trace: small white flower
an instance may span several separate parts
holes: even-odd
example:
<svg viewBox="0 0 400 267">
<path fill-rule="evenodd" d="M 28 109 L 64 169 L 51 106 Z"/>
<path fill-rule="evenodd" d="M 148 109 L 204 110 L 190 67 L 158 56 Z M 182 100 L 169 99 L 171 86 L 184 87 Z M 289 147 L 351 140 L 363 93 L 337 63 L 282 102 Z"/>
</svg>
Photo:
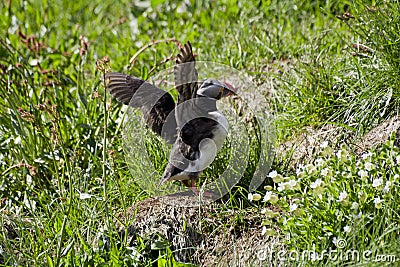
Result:
<svg viewBox="0 0 400 267">
<path fill-rule="evenodd" d="M 265 214 L 267 211 L 266 207 L 265 209 L 264 207 L 260 212 L 261 214 Z"/>
<path fill-rule="evenodd" d="M 372 153 L 370 152 L 366 153 L 365 152 L 362 156 L 361 155 L 362 159 L 366 160 L 372 157 Z"/>
<path fill-rule="evenodd" d="M 17 136 L 14 140 L 14 144 L 17 145 L 23 143 L 21 141 L 21 137 L 19 136 Z"/>
<path fill-rule="evenodd" d="M 298 184 L 296 180 L 290 180 L 287 182 L 291 190 L 293 190 L 297 185 Z"/>
<path fill-rule="evenodd" d="M 316 181 L 311 183 L 310 186 L 313 190 L 314 189 L 320 186 L 323 186 L 323 181 L 321 179 L 317 179 Z"/>
<path fill-rule="evenodd" d="M 268 174 L 268 177 L 273 178 L 275 178 L 278 174 L 276 170 L 272 171 Z"/>
<path fill-rule="evenodd" d="M 349 226 L 345 226 L 343 229 L 344 232 L 346 233 L 350 233 L 351 231 L 351 227 Z"/>
<path fill-rule="evenodd" d="M 324 177 L 328 176 L 328 177 L 332 176 L 332 170 L 328 167 L 321 170 L 321 175 Z"/>
<path fill-rule="evenodd" d="M 400 155 L 398 155 L 397 157 L 396 155 L 396 160 L 397 164 L 400 164 Z"/>
<path fill-rule="evenodd" d="M 265 226 L 263 226 L 261 233 L 261 235 L 274 236 L 274 232 L 275 233 L 273 229 L 269 228 L 268 228 Z"/>
<path fill-rule="evenodd" d="M 315 194 L 320 195 L 324 192 L 324 183 L 321 179 L 317 179 L 316 181 L 310 184 L 310 187 L 315 190 L 313 190 Z"/>
<path fill-rule="evenodd" d="M 340 236 L 339 238 L 335 237 L 334 236 L 332 241 L 335 246 L 339 240 L 341 240 Z"/>
<path fill-rule="evenodd" d="M 368 176 L 368 172 L 364 170 L 360 170 L 359 169 L 358 174 L 361 178 L 362 179 L 366 178 Z"/>
<path fill-rule="evenodd" d="M 383 191 L 384 193 L 388 193 L 389 192 L 392 185 L 393 184 L 389 181 L 387 181 L 385 187 L 384 186 Z"/>
<path fill-rule="evenodd" d="M 278 186 L 277 190 L 280 192 L 284 191 L 286 188 L 286 182 L 282 182 L 278 184 Z"/>
<path fill-rule="evenodd" d="M 344 171 L 340 173 L 342 174 L 341 175 L 345 178 L 351 178 L 352 176 L 353 175 L 349 172 Z"/>
<path fill-rule="evenodd" d="M 279 183 L 283 181 L 284 180 L 282 175 L 278 174 L 279 173 L 275 170 L 273 171 L 271 171 L 268 175 L 268 177 L 272 179 L 274 182 L 275 183 Z"/>
<path fill-rule="evenodd" d="M 348 152 L 344 149 L 340 150 L 338 150 L 336 154 L 336 157 L 340 160 L 344 162 L 347 162 L 349 157 L 349 156 Z"/>
<path fill-rule="evenodd" d="M 367 171 L 371 171 L 371 170 L 375 169 L 375 165 L 373 163 L 369 162 L 365 162 L 364 166 Z"/>
<path fill-rule="evenodd" d="M 374 199 L 375 208 L 380 209 L 382 208 L 382 203 L 385 201 L 379 198 L 381 197 L 377 197 L 375 198 Z"/>
<path fill-rule="evenodd" d="M 323 158 L 317 158 L 315 162 L 316 164 L 316 166 L 320 167 L 324 165 L 325 162 Z"/>
<path fill-rule="evenodd" d="M 269 201 L 271 196 L 273 192 L 269 191 L 268 190 L 264 196 L 263 201 L 264 202 L 268 202 Z"/>
<path fill-rule="evenodd" d="M 278 196 L 274 193 L 270 191 L 267 191 L 263 199 L 263 202 L 268 202 L 268 201 L 273 204 L 274 204 L 279 200 Z"/>
<path fill-rule="evenodd" d="M 265 235 L 265 234 L 267 230 L 266 226 L 263 226 L 262 228 L 261 235 Z"/>
<path fill-rule="evenodd" d="M 328 141 L 323 141 L 320 146 L 320 148 L 324 148 L 328 147 L 329 144 Z"/>
<path fill-rule="evenodd" d="M 311 164 L 307 164 L 305 167 L 305 169 L 308 173 L 312 175 L 317 173 L 317 169 L 316 166 L 315 166 Z"/>
<path fill-rule="evenodd" d="M 298 168 L 297 167 L 296 172 L 297 177 L 301 178 L 302 177 L 303 177 L 305 173 L 303 169 L 304 168 Z"/>
<path fill-rule="evenodd" d="M 348 196 L 348 195 L 346 191 L 342 191 L 339 195 L 338 200 L 336 201 L 341 202 L 343 202 L 347 200 Z"/>
<path fill-rule="evenodd" d="M 257 201 L 261 199 L 261 195 L 257 193 L 251 194 L 253 193 L 249 193 L 248 195 L 248 199 L 252 202 L 253 201 Z"/>
<path fill-rule="evenodd" d="M 362 212 L 357 213 L 359 214 L 353 214 L 353 218 L 354 220 L 359 219 L 362 217 Z"/>
<path fill-rule="evenodd" d="M 381 189 L 383 185 L 383 179 L 381 178 L 377 178 L 379 179 L 374 179 L 372 183 L 372 187 L 379 189 Z"/>
<path fill-rule="evenodd" d="M 290 211 L 291 212 L 292 212 L 296 210 L 297 210 L 298 206 L 298 204 L 296 204 L 292 203 L 292 205 L 291 203 L 289 207 Z"/>
<path fill-rule="evenodd" d="M 357 210 L 359 208 L 359 204 L 357 202 L 353 202 L 351 208 L 353 210 Z"/>
</svg>

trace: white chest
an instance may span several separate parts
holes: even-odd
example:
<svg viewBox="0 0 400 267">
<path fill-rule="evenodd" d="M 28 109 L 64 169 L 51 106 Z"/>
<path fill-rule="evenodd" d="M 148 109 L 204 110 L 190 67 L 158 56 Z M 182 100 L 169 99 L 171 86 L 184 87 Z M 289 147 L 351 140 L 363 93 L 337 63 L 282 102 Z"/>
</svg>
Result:
<svg viewBox="0 0 400 267">
<path fill-rule="evenodd" d="M 213 140 L 218 149 L 222 146 L 225 139 L 227 135 L 229 127 L 229 124 L 225 116 L 218 111 L 212 111 L 214 112 L 209 112 L 210 117 L 215 120 L 219 123 L 218 126 L 213 129 Z"/>
<path fill-rule="evenodd" d="M 199 145 L 200 153 L 200 157 L 189 165 L 188 171 L 194 172 L 198 171 L 202 171 L 212 163 L 216 156 L 219 150 L 222 146 L 228 133 L 228 129 L 229 125 L 227 120 L 221 113 L 217 111 L 212 111 L 214 112 L 209 112 L 209 118 L 213 119 L 219 123 L 212 131 L 213 135 L 213 139 L 206 138 L 201 141 Z"/>
</svg>

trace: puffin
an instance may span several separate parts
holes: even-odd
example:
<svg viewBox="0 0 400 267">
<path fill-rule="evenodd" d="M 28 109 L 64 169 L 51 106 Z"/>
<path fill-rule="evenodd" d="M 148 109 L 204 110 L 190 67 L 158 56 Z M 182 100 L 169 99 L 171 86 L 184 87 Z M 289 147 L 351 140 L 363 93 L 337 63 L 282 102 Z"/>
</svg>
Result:
<svg viewBox="0 0 400 267">
<path fill-rule="evenodd" d="M 212 163 L 227 136 L 229 125 L 225 116 L 218 110 L 216 102 L 222 98 L 236 94 L 236 90 L 231 84 L 210 78 L 198 82 L 198 73 L 196 69 L 196 62 L 189 40 L 185 45 L 181 44 L 174 68 L 174 83 L 178 96 L 176 103 L 169 93 L 139 78 L 116 72 L 110 72 L 105 75 L 107 89 L 114 98 L 125 105 L 141 109 L 148 128 L 160 136 L 169 144 L 173 144 L 167 165 L 163 173 L 159 184 L 161 185 L 169 181 L 180 181 L 194 192 L 198 193 L 195 183 L 204 169 Z"/>
</svg>

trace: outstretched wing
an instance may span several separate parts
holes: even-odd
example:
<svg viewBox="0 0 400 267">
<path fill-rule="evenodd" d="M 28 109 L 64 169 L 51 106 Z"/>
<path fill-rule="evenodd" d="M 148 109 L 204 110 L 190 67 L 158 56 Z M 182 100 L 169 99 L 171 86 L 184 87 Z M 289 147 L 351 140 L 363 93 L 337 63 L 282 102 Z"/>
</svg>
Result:
<svg viewBox="0 0 400 267">
<path fill-rule="evenodd" d="M 195 97 L 198 87 L 197 80 L 198 82 L 198 75 L 197 71 L 195 67 L 195 60 L 190 42 L 187 42 L 180 50 L 180 52 L 177 57 L 176 61 L 176 65 L 174 69 L 175 83 L 175 87 L 179 94 L 178 99 L 178 105 L 190 99 Z"/>
<path fill-rule="evenodd" d="M 125 74 L 114 72 L 106 74 L 107 89 L 115 99 L 122 103 L 137 108 L 141 108 L 147 124 L 152 130 L 154 132 L 158 134 L 169 143 L 174 143 L 177 133 L 175 120 L 173 111 L 175 107 L 175 103 L 171 95 L 167 92 L 154 86 L 149 83 L 137 78 Z M 171 118 L 166 119 L 171 112 Z M 166 127 L 162 128 L 167 121 Z"/>
</svg>

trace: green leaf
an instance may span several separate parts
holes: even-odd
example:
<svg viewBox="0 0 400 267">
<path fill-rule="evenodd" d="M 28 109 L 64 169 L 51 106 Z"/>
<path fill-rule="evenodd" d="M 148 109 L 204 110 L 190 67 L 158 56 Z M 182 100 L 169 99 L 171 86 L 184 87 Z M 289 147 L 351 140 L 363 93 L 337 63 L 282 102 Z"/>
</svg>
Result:
<svg viewBox="0 0 400 267">
<path fill-rule="evenodd" d="M 151 244 L 151 249 L 154 250 L 159 250 L 168 248 L 170 244 L 169 243 L 167 240 L 161 240 L 153 242 Z"/>
<path fill-rule="evenodd" d="M 167 1 L 165 0 L 151 0 L 150 3 L 151 3 L 151 7 L 154 8 L 161 4 L 165 3 Z"/>
</svg>

